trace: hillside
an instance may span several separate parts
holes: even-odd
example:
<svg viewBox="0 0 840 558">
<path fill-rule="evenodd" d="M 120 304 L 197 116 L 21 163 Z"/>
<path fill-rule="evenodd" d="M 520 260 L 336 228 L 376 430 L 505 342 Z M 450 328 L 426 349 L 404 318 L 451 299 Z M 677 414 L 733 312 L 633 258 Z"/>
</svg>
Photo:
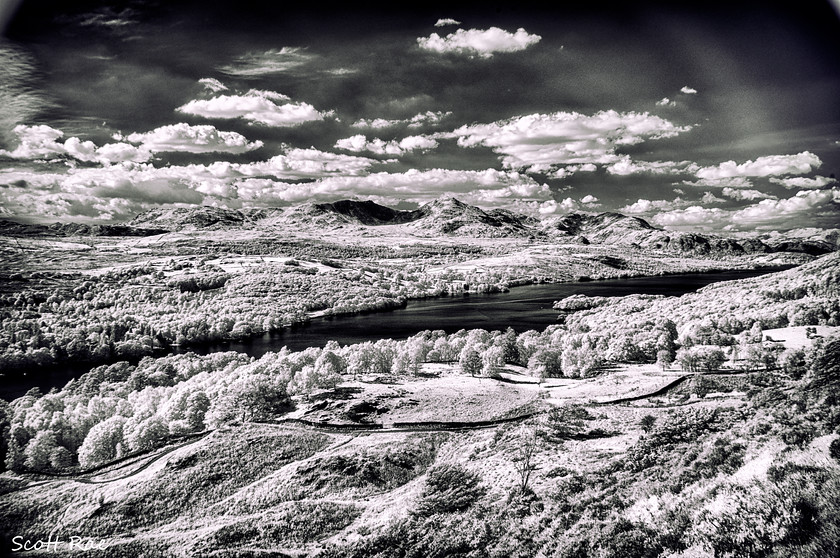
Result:
<svg viewBox="0 0 840 558">
<path fill-rule="evenodd" d="M 158 208 L 149 210 L 135 217 L 128 225 L 138 227 L 148 227 L 168 229 L 174 231 L 242 227 L 246 220 L 245 213 L 239 210 L 226 209 L 207 206 Z"/>
<path fill-rule="evenodd" d="M 40 359 L 63 350 L 75 360 L 113 352 L 120 362 L 99 366 L 45 396 L 34 389 L 11 403 L 0 402 L 0 462 L 7 466 L 0 483 L 0 544 L 13 549 L 12 536 L 46 540 L 51 534 L 64 542 L 58 551 L 69 556 L 388 558 L 394 556 L 685 557 L 790 555 L 812 557 L 837 555 L 840 479 L 837 400 L 840 309 L 840 253 L 832 253 L 788 270 L 749 279 L 716 283 L 684 296 L 577 297 L 562 321 L 541 331 L 423 331 L 407 339 L 270 352 L 257 359 L 235 351 L 161 356 L 145 349 L 157 338 L 183 343 L 191 336 L 212 336 L 229 327 L 237 337 L 299 318 L 293 313 L 322 307 L 327 297 L 338 297 L 334 309 L 384 300 L 410 285 L 404 262 L 392 269 L 348 269 L 348 262 L 262 257 L 217 260 L 161 258 L 160 266 L 124 267 L 92 280 L 82 277 L 62 291 L 51 286 L 7 299 L 6 311 L 22 313 L 6 331 L 8 345 Z M 784 351 L 761 336 L 761 329 L 812 326 L 821 338 L 805 335 L 800 347 Z M 78 553 L 66 545 L 73 535 L 105 547 Z M 714 366 L 697 369 L 688 358 L 705 352 L 720 355 Z M 454 203 L 429 210 L 433 218 L 463 210 Z M 10 352 L 7 363 L 25 354 Z"/>
<path fill-rule="evenodd" d="M 417 211 L 418 218 L 412 221 L 406 228 L 432 236 L 499 237 L 526 237 L 535 235 L 535 226 L 538 222 L 534 219 L 503 210 L 495 210 L 487 212 L 477 207 L 465 204 L 454 198 L 443 198 L 421 206 Z"/>
<path fill-rule="evenodd" d="M 792 269 L 753 278 L 711 284 L 696 292 L 677 297 L 639 295 L 617 298 L 588 299 L 593 304 L 583 304 L 577 300 L 580 311 L 573 311 L 566 319 L 567 326 L 585 331 L 590 328 L 608 337 L 616 332 L 625 332 L 628 328 L 641 330 L 648 325 L 666 316 L 680 327 L 683 335 L 694 335 L 733 340 L 735 336 L 756 322 L 763 329 L 822 324 L 840 325 L 840 253 L 834 252 Z"/>
<path fill-rule="evenodd" d="M 81 557 L 283 557 L 358 558 L 402 556 L 572 556 L 626 558 L 693 556 L 834 556 L 838 548 L 840 469 L 833 398 L 840 387 L 824 367 L 836 358 L 840 339 L 834 338 L 832 351 L 816 349 L 813 368 L 801 380 L 786 372 L 724 370 L 714 374 L 690 374 L 653 365 L 612 365 L 593 377 L 539 377 L 535 366 L 502 365 L 495 378 L 465 375 L 457 364 L 426 361 L 413 371 L 381 373 L 372 362 L 357 376 L 362 346 L 270 354 L 256 361 L 227 352 L 210 356 L 182 355 L 102 367 L 54 395 L 28 394 L 5 411 L 17 441 L 38 423 L 59 435 L 33 438 L 29 446 L 49 449 L 59 441 L 86 438 L 78 452 L 86 470 L 59 474 L 51 471 L 63 461 L 37 457 L 35 449 L 24 452 L 48 473 L 7 473 L 0 477 L 0 523 L 6 549 L 13 548 L 12 534 L 27 533 L 18 541 L 57 538 L 61 555 Z M 481 339 L 473 332 L 440 337 L 428 332 L 403 343 L 377 343 L 374 349 L 423 350 L 429 360 L 441 360 L 429 348 L 455 347 L 458 339 Z M 527 350 L 530 341 L 554 351 L 567 333 L 557 329 L 540 334 L 522 334 L 519 346 Z M 336 368 L 307 388 L 312 364 L 331 361 Z M 83 552 L 68 547 L 73 535 L 95 547 Z M 483 350 L 488 351 L 506 337 L 496 331 Z M 298 394 L 289 400 L 283 385 Z"/>
<path fill-rule="evenodd" d="M 338 228 L 349 225 L 368 227 L 397 226 L 393 232 L 419 234 L 426 236 L 505 237 L 527 237 L 538 233 L 538 220 L 504 210 L 485 211 L 477 207 L 465 204 L 453 198 L 445 198 L 431 202 L 411 211 L 397 210 L 368 201 L 343 200 L 331 203 L 308 203 L 286 208 L 232 210 L 207 207 L 149 210 L 131 221 L 131 226 L 166 228 L 178 231 L 206 229 L 210 230 L 248 228 L 263 230 L 281 229 L 291 226 L 314 230 L 325 227 Z"/>
<path fill-rule="evenodd" d="M 97 236 L 110 237 L 133 236 L 152 236 L 169 232 L 167 229 L 148 227 L 139 227 L 116 224 L 99 224 L 95 225 L 72 223 L 54 223 L 49 225 L 37 224 L 25 224 L 0 218 L 0 236 L 24 237 L 39 236 Z"/>
<path fill-rule="evenodd" d="M 542 220 L 500 209 L 486 211 L 478 207 L 465 204 L 454 198 L 442 198 L 423 205 L 414 210 L 397 210 L 369 201 L 344 200 L 331 203 L 309 203 L 286 208 L 250 209 L 233 210 L 207 207 L 156 209 L 139 215 L 130 223 L 131 227 L 179 231 L 249 229 L 268 232 L 290 230 L 316 232 L 352 227 L 376 232 L 380 235 L 399 236 L 526 239 L 538 242 L 553 242 L 621 246 L 683 254 L 723 256 L 777 252 L 789 252 L 820 255 L 837 249 L 836 236 L 826 232 L 821 237 L 815 230 L 808 236 L 780 233 L 760 238 L 731 238 L 708 234 L 668 231 L 655 227 L 643 219 L 612 212 L 597 214 L 574 213 L 559 217 L 547 217 Z"/>
</svg>

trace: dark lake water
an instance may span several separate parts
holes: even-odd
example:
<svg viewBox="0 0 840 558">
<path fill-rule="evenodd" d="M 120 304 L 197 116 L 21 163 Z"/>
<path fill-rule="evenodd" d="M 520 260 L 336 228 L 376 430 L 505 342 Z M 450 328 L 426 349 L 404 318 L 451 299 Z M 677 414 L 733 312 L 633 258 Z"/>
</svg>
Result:
<svg viewBox="0 0 840 558">
<path fill-rule="evenodd" d="M 594 296 L 624 296 L 632 294 L 652 294 L 678 296 L 695 291 L 711 283 L 758 276 L 778 270 L 757 270 L 688 274 L 570 283 L 530 285 L 512 288 L 509 293 L 475 294 L 410 301 L 405 307 L 388 311 L 315 319 L 304 325 L 240 342 L 220 343 L 198 347 L 178 348 L 174 352 L 193 352 L 201 354 L 232 350 L 246 353 L 257 358 L 270 351 L 277 351 L 286 346 L 293 351 L 312 346 L 323 346 L 331 339 L 343 345 L 388 338 L 403 339 L 425 330 L 443 330 L 450 334 L 462 329 L 503 330 L 510 326 L 519 333 L 530 329 L 540 330 L 557 322 L 559 312 L 551 307 L 556 300 L 575 294 Z M 4 378 L 0 384 L 0 398 L 8 400 L 23 395 L 30 387 L 38 386 L 45 393 L 52 387 L 62 388 L 68 380 L 84 373 L 91 365 L 69 365 L 53 369 L 34 371 L 26 376 Z"/>
</svg>

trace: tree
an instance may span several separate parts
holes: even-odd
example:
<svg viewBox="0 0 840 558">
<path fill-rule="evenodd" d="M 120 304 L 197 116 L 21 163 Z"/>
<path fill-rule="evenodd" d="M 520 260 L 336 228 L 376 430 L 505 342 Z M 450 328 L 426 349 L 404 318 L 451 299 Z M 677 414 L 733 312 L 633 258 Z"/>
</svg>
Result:
<svg viewBox="0 0 840 558">
<path fill-rule="evenodd" d="M 534 462 L 534 458 L 537 447 L 537 430 L 535 427 L 525 428 L 520 429 L 517 452 L 513 460 L 515 469 L 519 480 L 518 487 L 520 493 L 525 494 L 530 490 L 529 485 L 531 474 L 537 468 Z"/>
<path fill-rule="evenodd" d="M 51 469 L 50 457 L 52 452 L 57 448 L 55 435 L 50 431 L 45 430 L 37 433 L 32 441 L 27 446 L 24 452 L 25 458 L 24 466 L 33 471 L 47 471 Z"/>
<path fill-rule="evenodd" d="M 127 420 L 125 417 L 117 415 L 95 425 L 88 434 L 78 452 L 78 458 L 81 466 L 87 468 L 115 459 L 121 455 L 123 444 L 123 427 Z"/>
<path fill-rule="evenodd" d="M 153 449 L 159 445 L 160 441 L 166 439 L 169 434 L 169 428 L 165 420 L 160 415 L 153 415 L 138 424 L 129 430 L 129 421 L 126 422 L 124 435 L 125 443 L 131 451 L 141 451 Z"/>
<path fill-rule="evenodd" d="M 366 342 L 358 345 L 353 346 L 348 359 L 348 371 L 353 374 L 355 379 L 358 375 L 367 374 L 386 374 L 391 370 L 393 355 L 388 355 L 384 353 L 381 346 L 377 346 L 370 342 Z"/>
<path fill-rule="evenodd" d="M 205 425 L 204 421 L 206 413 L 210 406 L 210 401 L 206 394 L 202 391 L 191 392 L 186 401 L 184 417 L 192 431 L 200 431 L 204 429 Z"/>
<path fill-rule="evenodd" d="M 547 430 L 545 434 L 548 438 L 556 441 L 560 441 L 577 437 L 584 431 L 584 421 L 594 418 L 589 411 L 581 405 L 577 404 L 566 404 L 561 406 L 553 408 L 548 414 L 547 419 Z"/>
<path fill-rule="evenodd" d="M 498 346 L 491 346 L 484 351 L 481 356 L 482 367 L 481 370 L 483 374 L 488 377 L 496 377 L 504 368 L 503 348 Z"/>
<path fill-rule="evenodd" d="M 788 349 L 783 352 L 779 359 L 779 364 L 784 372 L 788 375 L 797 380 L 802 378 L 808 369 L 805 352 L 803 349 Z"/>
<path fill-rule="evenodd" d="M 664 349 L 659 349 L 656 354 L 656 364 L 660 366 L 664 370 L 673 363 L 674 359 L 674 355 L 670 350 Z"/>
<path fill-rule="evenodd" d="M 610 339 L 606 356 L 606 360 L 613 362 L 639 362 L 644 361 L 645 357 L 638 344 L 634 342 L 633 338 L 629 335 L 620 335 Z"/>
<path fill-rule="evenodd" d="M 819 346 L 815 348 L 809 371 L 810 378 L 809 385 L 810 389 L 815 389 L 824 390 L 828 388 L 832 391 L 840 391 L 840 334 L 827 339 Z"/>
<path fill-rule="evenodd" d="M 678 351 L 676 360 L 683 370 L 692 372 L 717 370 L 726 360 L 724 353 L 719 347 L 701 346 L 693 346 L 686 348 L 684 347 Z"/>
<path fill-rule="evenodd" d="M 391 373 L 396 375 L 409 374 L 416 375 L 420 370 L 422 359 L 421 355 L 425 353 L 425 351 L 417 347 L 415 343 L 404 342 L 396 351 L 391 369 Z"/>
<path fill-rule="evenodd" d="M 471 376 L 475 376 L 481 373 L 482 367 L 483 366 L 482 357 L 473 347 L 465 347 L 460 356 L 459 362 L 462 372 Z"/>
<path fill-rule="evenodd" d="M 831 457 L 840 462 L 840 438 L 836 438 L 829 444 L 829 453 Z"/>
<path fill-rule="evenodd" d="M 438 353 L 440 362 L 453 362 L 458 356 L 458 352 L 455 350 L 446 337 L 439 337 L 434 344 L 434 350 Z"/>
<path fill-rule="evenodd" d="M 318 389 L 333 389 L 342 379 L 341 375 L 337 372 L 335 364 L 330 359 L 318 360 L 315 365 L 307 365 L 294 376 L 288 386 L 289 392 L 293 394 L 309 394 Z"/>
<path fill-rule="evenodd" d="M 236 422 L 265 420 L 279 413 L 287 411 L 291 402 L 285 387 L 263 375 L 243 375 L 229 385 L 224 393 L 213 399 L 206 416 L 206 422 L 213 427 Z"/>
<path fill-rule="evenodd" d="M 520 364 L 520 355 L 517 343 L 517 335 L 514 329 L 508 326 L 501 339 L 501 344 L 503 352 L 503 360 L 505 363 L 516 364 Z"/>
<path fill-rule="evenodd" d="M 28 431 L 20 424 L 13 423 L 10 429 L 7 453 L 5 463 L 7 469 L 13 471 L 19 471 L 23 470 L 26 457 L 24 451 L 31 437 Z"/>
<path fill-rule="evenodd" d="M 779 349 L 774 346 L 766 346 L 761 343 L 756 343 L 748 345 L 745 356 L 748 368 L 755 370 L 758 369 L 770 369 L 775 367 L 777 363 Z"/>
<path fill-rule="evenodd" d="M 658 320 L 654 329 L 660 333 L 657 339 L 657 349 L 662 350 L 662 349 L 670 351 L 673 355 L 676 349 L 676 342 L 678 338 L 678 332 L 675 323 L 669 319 L 662 320 Z"/>
<path fill-rule="evenodd" d="M 563 377 L 562 360 L 562 351 L 555 349 L 539 349 L 528 359 L 528 368 L 531 374 L 541 379 L 552 377 Z"/>
<path fill-rule="evenodd" d="M 50 453 L 49 459 L 51 467 L 56 470 L 62 470 L 70 467 L 73 463 L 73 454 L 66 447 L 59 445 Z"/>
</svg>

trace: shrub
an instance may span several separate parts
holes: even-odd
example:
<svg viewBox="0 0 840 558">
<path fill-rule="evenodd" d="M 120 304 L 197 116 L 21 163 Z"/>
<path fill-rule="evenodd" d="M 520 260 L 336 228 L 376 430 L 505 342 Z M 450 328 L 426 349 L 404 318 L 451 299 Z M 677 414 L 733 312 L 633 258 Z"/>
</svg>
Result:
<svg viewBox="0 0 840 558">
<path fill-rule="evenodd" d="M 584 427 L 584 421 L 591 420 L 594 418 L 586 408 L 578 404 L 567 404 L 553 409 L 548 413 L 547 424 L 548 428 L 547 437 L 559 440 L 575 438 L 582 434 Z"/>
<path fill-rule="evenodd" d="M 485 494 L 486 490 L 481 484 L 481 477 L 458 464 L 441 464 L 430 469 L 427 475 L 425 489 L 418 503 L 415 513 L 421 516 L 427 516 L 437 513 L 447 513 L 465 510 Z"/>
<path fill-rule="evenodd" d="M 635 524 L 625 519 L 609 523 L 593 546 L 597 556 L 605 558 L 654 558 L 660 555 L 663 549 L 656 532 L 645 526 Z"/>
</svg>

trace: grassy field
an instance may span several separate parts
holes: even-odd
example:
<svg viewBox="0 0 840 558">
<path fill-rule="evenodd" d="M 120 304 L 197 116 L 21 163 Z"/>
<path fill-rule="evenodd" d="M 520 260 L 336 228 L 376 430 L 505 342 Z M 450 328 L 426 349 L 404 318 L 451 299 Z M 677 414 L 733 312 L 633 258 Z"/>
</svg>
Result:
<svg viewBox="0 0 840 558">
<path fill-rule="evenodd" d="M 777 328 L 764 330 L 762 333 L 766 341 L 773 341 L 781 343 L 787 349 L 799 349 L 811 346 L 818 339 L 825 338 L 840 331 L 840 327 L 832 326 L 794 326 L 796 327 Z M 813 329 L 816 333 L 810 337 L 807 333 L 806 329 Z"/>
</svg>

